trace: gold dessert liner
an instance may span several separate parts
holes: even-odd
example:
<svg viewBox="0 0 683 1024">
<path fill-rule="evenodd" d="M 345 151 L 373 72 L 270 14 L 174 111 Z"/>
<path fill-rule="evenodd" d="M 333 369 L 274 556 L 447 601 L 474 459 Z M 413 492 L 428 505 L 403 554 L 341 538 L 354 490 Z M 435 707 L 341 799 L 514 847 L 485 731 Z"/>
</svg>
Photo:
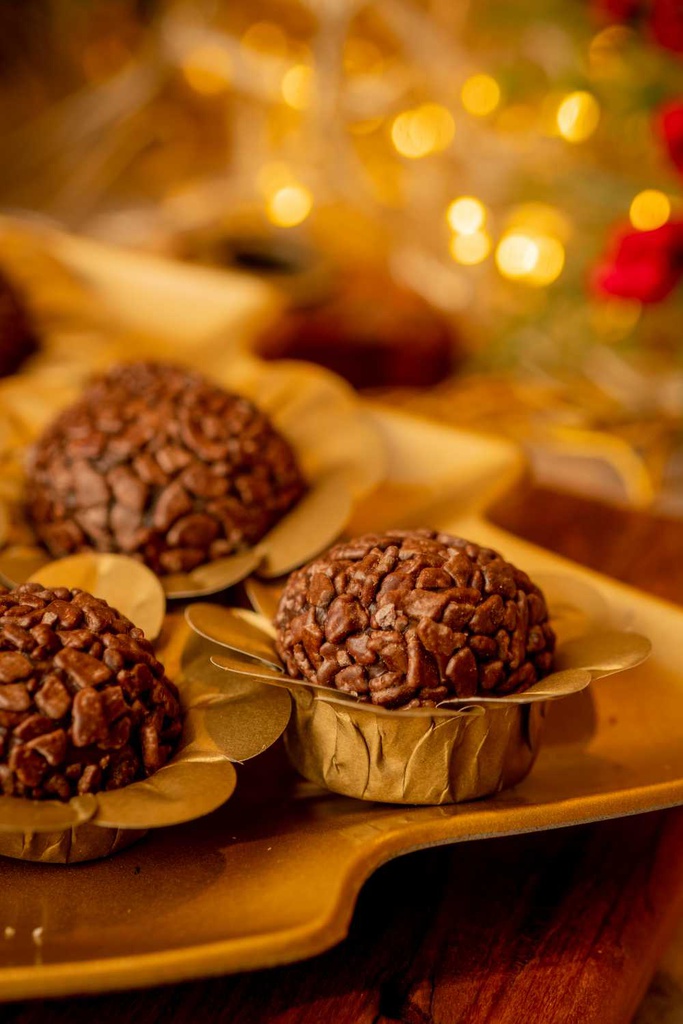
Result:
<svg viewBox="0 0 683 1024">
<path fill-rule="evenodd" d="M 385 456 L 379 435 L 350 387 L 325 370 L 298 362 L 264 363 L 226 339 L 219 348 L 212 338 L 210 365 L 210 376 L 220 385 L 250 399 L 265 412 L 295 450 L 309 489 L 303 499 L 253 548 L 182 573 L 161 577 L 167 597 L 183 599 L 209 595 L 227 589 L 256 570 L 265 577 L 279 577 L 313 557 L 338 537 L 350 519 L 355 505 L 375 488 L 385 474 Z M 0 381 L 0 498 L 8 502 L 9 512 L 0 513 L 0 534 L 8 545 L 0 555 L 0 576 L 12 584 L 21 583 L 50 559 L 24 520 L 21 508 L 26 450 L 61 410 L 77 399 L 88 377 L 119 361 L 159 357 L 164 351 L 161 338 L 146 339 L 121 324 L 111 326 L 88 287 L 59 262 L 56 232 L 0 218 L 0 264 L 20 287 L 43 340 L 43 348 L 19 373 Z M 197 368 L 199 343 L 177 361 Z"/>
<path fill-rule="evenodd" d="M 289 691 L 292 701 L 292 717 L 285 733 L 285 745 L 294 767 L 306 778 L 337 793 L 366 800 L 404 804 L 446 804 L 483 797 L 520 782 L 530 770 L 540 747 L 547 702 L 574 694 L 602 676 L 625 671 L 648 658 L 651 643 L 639 634 L 613 629 L 598 596 L 584 584 L 558 574 L 551 583 L 553 591 L 548 594 L 553 623 L 562 639 L 556 655 L 557 670 L 524 693 L 484 698 L 476 697 L 449 701 L 444 707 L 389 710 L 362 703 L 350 695 L 286 676 L 274 647 L 272 623 L 259 614 L 197 603 L 186 608 L 186 619 L 206 644 L 212 664 L 224 670 L 228 690 L 241 678 L 250 677 Z M 581 608 L 571 602 L 582 599 Z"/>
<path fill-rule="evenodd" d="M 172 759 L 149 778 L 117 790 L 74 797 L 68 802 L 36 801 L 10 796 L 0 797 L 0 855 L 49 863 L 74 863 L 106 856 L 130 844 L 149 830 L 183 823 L 210 813 L 230 798 L 237 782 L 233 762 L 242 762 L 264 751 L 282 734 L 290 716 L 290 702 L 287 694 L 245 678 L 228 692 L 222 684 L 224 675 L 217 669 L 207 670 L 208 660 L 203 642 L 191 633 L 180 615 L 167 617 L 160 655 L 166 663 L 167 674 L 177 681 L 184 717 L 180 743 Z"/>
</svg>

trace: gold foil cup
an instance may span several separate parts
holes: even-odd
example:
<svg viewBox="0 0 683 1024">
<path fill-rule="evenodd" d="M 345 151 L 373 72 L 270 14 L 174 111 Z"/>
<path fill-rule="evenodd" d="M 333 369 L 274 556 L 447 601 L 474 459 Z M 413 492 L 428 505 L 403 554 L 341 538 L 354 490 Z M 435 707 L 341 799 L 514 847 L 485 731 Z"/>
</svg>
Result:
<svg viewBox="0 0 683 1024">
<path fill-rule="evenodd" d="M 251 677 L 288 690 L 292 699 L 292 717 L 285 733 L 285 745 L 293 766 L 307 779 L 343 795 L 379 802 L 434 805 L 459 802 L 490 795 L 521 781 L 531 769 L 540 746 L 547 702 L 578 692 L 602 676 L 632 668 L 650 655 L 650 641 L 636 634 L 595 628 L 561 645 L 556 658 L 557 670 L 521 694 L 453 699 L 437 707 L 389 710 L 367 704 L 336 690 L 287 677 L 274 646 L 274 629 L 269 620 L 255 613 L 208 604 L 196 604 L 186 608 L 186 620 L 207 646 L 212 664 L 225 672 L 229 689 L 240 677 Z M 580 621 L 565 596 L 559 624 L 575 628 Z M 558 593 L 570 589 L 559 580 Z"/>
<path fill-rule="evenodd" d="M 455 803 L 487 796 L 519 783 L 530 771 L 540 746 L 547 702 L 474 706 L 453 712 L 425 709 L 410 711 L 388 711 L 363 704 L 339 701 L 301 687 L 292 688 L 293 714 L 285 734 L 285 746 L 292 764 L 303 777 L 336 793 L 365 800 L 400 804 L 435 805 Z"/>
</svg>

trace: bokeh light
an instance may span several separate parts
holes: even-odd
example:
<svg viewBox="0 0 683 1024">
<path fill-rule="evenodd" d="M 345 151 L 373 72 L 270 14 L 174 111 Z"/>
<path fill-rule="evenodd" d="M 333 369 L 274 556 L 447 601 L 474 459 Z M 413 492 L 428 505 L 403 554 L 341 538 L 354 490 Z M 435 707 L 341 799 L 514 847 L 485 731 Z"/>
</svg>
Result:
<svg viewBox="0 0 683 1024">
<path fill-rule="evenodd" d="M 486 216 L 486 211 L 484 206 L 476 197 L 464 196 L 453 201 L 449 206 L 447 212 L 447 219 L 452 230 L 461 234 L 471 235 L 478 231 L 484 223 Z"/>
<path fill-rule="evenodd" d="M 308 189 L 300 185 L 288 185 L 277 190 L 269 197 L 266 208 L 268 217 L 275 225 L 282 227 L 293 227 L 303 222 L 311 211 L 313 203 L 312 195 Z"/>
<path fill-rule="evenodd" d="M 413 159 L 421 158 L 433 153 L 442 151 L 448 147 L 455 134 L 455 125 L 452 115 L 445 107 L 434 103 L 426 103 L 415 109 L 404 111 L 394 119 L 391 130 L 392 141 L 397 151 L 403 156 Z"/>
<path fill-rule="evenodd" d="M 629 214 L 633 227 L 642 231 L 653 230 L 665 224 L 669 219 L 671 212 L 671 204 L 669 198 L 661 191 L 647 188 L 636 195 L 631 204 Z"/>
<path fill-rule="evenodd" d="M 541 287 L 549 285 L 559 277 L 563 269 L 565 261 L 565 252 L 562 243 L 554 237 L 517 232 L 510 232 L 504 236 L 499 243 L 495 255 L 496 263 L 502 276 L 512 280 L 518 280 L 534 286 Z"/>
<path fill-rule="evenodd" d="M 461 92 L 461 101 L 466 111 L 474 116 L 484 117 L 493 112 L 499 106 L 501 95 L 501 90 L 495 79 L 488 74 L 480 73 L 469 77 L 463 85 Z"/>
<path fill-rule="evenodd" d="M 305 64 L 297 64 L 288 69 L 283 76 L 281 84 L 281 92 L 284 100 L 291 107 L 297 110 L 305 110 L 310 104 L 313 80 L 313 69 Z"/>
<path fill-rule="evenodd" d="M 206 44 L 193 48 L 184 58 L 180 67 L 184 77 L 191 88 L 201 95 L 217 95 L 227 90 L 231 81 L 232 68 L 229 54 L 224 47 L 218 44 Z"/>
<path fill-rule="evenodd" d="M 489 254 L 491 250 L 491 238 L 485 231 L 478 230 L 470 234 L 455 234 L 450 243 L 450 252 L 455 261 L 464 265 L 474 265 L 482 262 Z"/>
<path fill-rule="evenodd" d="M 560 241 L 555 238 L 546 236 L 541 236 L 534 239 L 538 249 L 538 257 L 534 266 L 530 272 L 527 279 L 528 283 L 540 287 L 549 285 L 559 278 L 565 263 L 565 250 Z"/>
<path fill-rule="evenodd" d="M 595 131 L 598 125 L 600 117 L 600 109 L 597 101 L 591 93 L 584 91 L 579 91 L 568 94 L 562 101 L 557 111 L 556 119 L 559 132 L 564 139 L 572 143 L 580 143 L 590 137 Z"/>
</svg>

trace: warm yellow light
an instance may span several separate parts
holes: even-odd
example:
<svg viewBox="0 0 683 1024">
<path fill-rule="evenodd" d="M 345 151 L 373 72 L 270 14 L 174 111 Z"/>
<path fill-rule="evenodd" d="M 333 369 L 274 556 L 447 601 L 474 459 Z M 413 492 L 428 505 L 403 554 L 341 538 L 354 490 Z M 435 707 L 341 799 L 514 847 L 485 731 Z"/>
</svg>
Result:
<svg viewBox="0 0 683 1024">
<path fill-rule="evenodd" d="M 473 197 L 460 197 L 450 204 L 447 211 L 447 220 L 453 231 L 466 235 L 472 235 L 480 229 L 485 221 L 486 213 L 484 205 L 477 199 Z"/>
<path fill-rule="evenodd" d="M 577 91 L 566 96 L 561 103 L 557 111 L 556 119 L 559 132 L 567 141 L 574 143 L 580 143 L 592 135 L 596 129 L 600 118 L 600 109 L 596 99 L 591 93 L 584 91 Z"/>
<path fill-rule="evenodd" d="M 201 95 L 213 95 L 218 94 L 226 90 L 230 84 L 231 72 L 231 63 L 229 55 L 224 48 L 217 44 L 206 44 L 195 48 L 186 55 L 181 64 L 181 70 L 189 86 Z"/>
<path fill-rule="evenodd" d="M 288 105 L 297 110 L 304 110 L 309 106 L 312 92 L 313 72 L 308 65 L 298 64 L 288 69 L 283 76 L 281 84 L 281 90 L 283 98 Z"/>
<path fill-rule="evenodd" d="M 563 269 L 565 261 L 565 252 L 562 243 L 554 237 L 520 232 L 510 232 L 501 239 L 496 251 L 495 258 L 500 273 L 505 277 L 539 287 L 547 286 L 559 277 Z"/>
<path fill-rule="evenodd" d="M 529 236 L 513 233 L 504 237 L 498 245 L 495 256 L 497 266 L 503 276 L 513 279 L 517 279 L 525 277 L 534 270 L 539 258 L 539 248 L 536 242 Z"/>
<path fill-rule="evenodd" d="M 241 39 L 242 46 L 255 52 L 281 58 L 286 55 L 288 48 L 287 38 L 283 30 L 276 24 L 264 21 L 255 23 L 246 30 Z"/>
<path fill-rule="evenodd" d="M 526 279 L 528 283 L 540 287 L 547 286 L 556 280 L 560 275 L 564 267 L 565 259 L 564 247 L 557 239 L 550 237 L 536 237 L 535 242 L 538 247 L 538 256 L 534 266 Z"/>
<path fill-rule="evenodd" d="M 485 116 L 493 112 L 499 104 L 501 96 L 500 88 L 496 80 L 489 75 L 481 73 L 473 75 L 467 79 L 463 85 L 461 93 L 461 101 L 466 111 L 475 116 Z"/>
<path fill-rule="evenodd" d="M 391 136 L 394 146 L 401 155 L 415 159 L 446 149 L 452 140 L 455 133 L 455 125 L 451 114 L 446 108 L 438 104 L 429 103 L 412 110 L 405 111 L 396 117 L 392 125 Z"/>
<path fill-rule="evenodd" d="M 478 230 L 471 234 L 455 234 L 450 243 L 450 252 L 455 261 L 464 265 L 474 265 L 480 263 L 489 255 L 491 248 L 491 240 L 486 232 Z"/>
<path fill-rule="evenodd" d="M 633 227 L 642 231 L 653 230 L 665 224 L 669 219 L 671 212 L 671 202 L 663 192 L 652 189 L 647 189 L 637 194 L 632 201 L 630 208 L 630 219 Z"/>
<path fill-rule="evenodd" d="M 312 196 L 308 189 L 299 185 L 289 185 L 278 190 L 271 195 L 267 203 L 267 213 L 270 220 L 275 224 L 282 227 L 293 227 L 304 221 L 312 209 Z"/>
</svg>

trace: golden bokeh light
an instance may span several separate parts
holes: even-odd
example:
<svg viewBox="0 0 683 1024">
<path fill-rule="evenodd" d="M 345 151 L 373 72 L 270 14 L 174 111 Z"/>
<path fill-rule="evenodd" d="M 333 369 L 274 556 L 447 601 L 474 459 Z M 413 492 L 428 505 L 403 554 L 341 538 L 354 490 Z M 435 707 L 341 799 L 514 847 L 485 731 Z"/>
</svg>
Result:
<svg viewBox="0 0 683 1024">
<path fill-rule="evenodd" d="M 461 101 L 466 111 L 474 116 L 484 117 L 491 113 L 498 107 L 501 97 L 501 90 L 495 79 L 487 74 L 481 73 L 470 76 L 464 83 L 461 92 Z"/>
<path fill-rule="evenodd" d="M 455 132 L 455 125 L 452 115 L 445 107 L 434 103 L 426 103 L 415 109 L 404 111 L 394 119 L 391 130 L 391 137 L 395 148 L 403 156 L 413 159 L 421 158 L 433 153 L 445 150 L 453 139 Z"/>
<path fill-rule="evenodd" d="M 288 69 L 283 76 L 281 84 L 282 97 L 289 106 L 297 110 L 304 110 L 310 105 L 313 83 L 313 69 L 305 64 L 297 64 Z"/>
<path fill-rule="evenodd" d="M 594 133 L 598 125 L 600 117 L 600 108 L 596 99 L 591 93 L 584 91 L 577 91 L 567 95 L 559 105 L 556 116 L 557 127 L 560 134 L 565 140 L 574 143 L 579 143 L 584 141 Z"/>
<path fill-rule="evenodd" d="M 274 192 L 268 199 L 266 209 L 269 220 L 276 225 L 282 227 L 293 227 L 303 222 L 311 211 L 313 203 L 312 195 L 308 189 L 300 185 L 287 185 Z"/>
<path fill-rule="evenodd" d="M 669 198 L 661 191 L 647 188 L 636 195 L 631 204 L 629 214 L 631 223 L 636 230 L 644 231 L 653 230 L 662 226 L 668 221 L 671 213 L 671 204 Z"/>
<path fill-rule="evenodd" d="M 486 211 L 484 206 L 476 197 L 464 196 L 455 200 L 449 205 L 446 216 L 452 230 L 464 235 L 472 235 L 479 231 L 484 223 L 486 216 Z"/>
<path fill-rule="evenodd" d="M 464 265 L 474 265 L 482 262 L 489 254 L 491 250 L 491 238 L 485 231 L 478 230 L 470 234 L 457 234 L 452 237 L 450 244 L 450 252 L 455 261 Z"/>
<path fill-rule="evenodd" d="M 500 274 L 508 279 L 522 281 L 530 285 L 541 287 L 549 285 L 559 277 L 564 267 L 565 259 L 564 247 L 558 239 L 547 236 L 516 232 L 510 232 L 501 239 L 496 250 L 495 258 Z"/>
<path fill-rule="evenodd" d="M 495 257 L 498 268 L 502 275 L 511 279 L 516 279 L 525 277 L 533 270 L 537 262 L 539 253 L 538 246 L 534 240 L 526 235 L 511 233 L 503 238 L 497 247 Z"/>
<path fill-rule="evenodd" d="M 191 88 L 202 95 L 217 95 L 227 90 L 230 85 L 232 69 L 230 57 L 225 48 L 217 44 L 210 43 L 193 48 L 184 58 L 181 65 L 183 76 Z"/>
<path fill-rule="evenodd" d="M 534 266 L 527 277 L 528 283 L 540 287 L 549 285 L 559 278 L 565 263 L 565 250 L 560 241 L 552 237 L 540 236 L 535 239 L 538 250 L 538 257 Z"/>
<path fill-rule="evenodd" d="M 241 46 L 257 53 L 281 58 L 285 57 L 288 51 L 288 42 L 284 30 L 272 22 L 262 21 L 253 24 L 246 30 L 241 39 Z"/>
</svg>

